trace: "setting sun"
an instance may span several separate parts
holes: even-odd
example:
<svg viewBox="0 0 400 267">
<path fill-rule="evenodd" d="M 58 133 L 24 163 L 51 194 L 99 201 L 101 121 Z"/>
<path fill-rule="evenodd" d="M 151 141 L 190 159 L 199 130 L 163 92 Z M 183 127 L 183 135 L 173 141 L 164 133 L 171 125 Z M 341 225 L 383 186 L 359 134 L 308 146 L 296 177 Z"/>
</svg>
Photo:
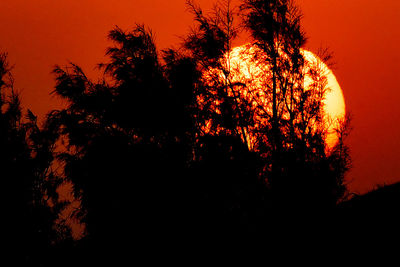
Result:
<svg viewBox="0 0 400 267">
<path fill-rule="evenodd" d="M 236 84 L 235 89 L 243 102 L 254 108 L 260 105 L 263 106 L 262 111 L 255 111 L 255 117 L 256 125 L 249 127 L 247 135 L 249 148 L 253 148 L 256 137 L 252 134 L 258 131 L 258 126 L 267 124 L 266 113 L 271 113 L 271 101 L 272 97 L 268 89 L 271 85 L 271 71 L 267 65 L 257 59 L 265 55 L 254 45 L 246 44 L 233 48 L 229 54 L 225 55 L 224 68 L 229 69 L 229 78 L 232 84 Z M 310 68 L 317 69 L 319 73 L 320 78 L 325 80 L 320 83 L 324 85 L 323 109 L 325 126 L 327 131 L 326 141 L 329 149 L 337 143 L 336 129 L 339 123 L 344 119 L 345 113 L 345 106 L 344 97 L 340 86 L 334 74 L 322 60 L 311 52 L 306 50 L 301 50 L 306 62 L 304 70 L 304 86 L 305 90 L 311 90 L 315 77 L 310 77 Z M 205 74 L 208 80 L 217 74 L 222 80 L 227 78 L 220 70 L 211 69 Z M 215 111 L 220 114 L 219 103 L 215 103 Z M 209 132 L 210 121 L 203 130 Z"/>
</svg>

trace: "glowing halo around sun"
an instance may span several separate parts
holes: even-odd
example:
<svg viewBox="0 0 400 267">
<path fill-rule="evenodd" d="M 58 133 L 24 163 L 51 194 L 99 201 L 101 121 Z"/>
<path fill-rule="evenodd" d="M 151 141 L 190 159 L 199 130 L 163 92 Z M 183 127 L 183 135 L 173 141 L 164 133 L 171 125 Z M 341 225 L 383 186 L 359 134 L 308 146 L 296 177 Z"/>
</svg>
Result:
<svg viewBox="0 0 400 267">
<path fill-rule="evenodd" d="M 225 55 L 226 68 L 230 70 L 229 75 L 232 83 L 242 83 L 246 85 L 237 92 L 243 100 L 250 104 L 250 108 L 262 107 L 269 112 L 271 111 L 271 103 L 272 95 L 264 89 L 267 85 L 261 81 L 271 80 L 271 72 L 266 64 L 257 62 L 263 62 L 262 57 L 267 57 L 255 45 L 248 44 L 233 48 L 231 52 Z M 335 131 L 339 122 L 343 120 L 345 115 L 345 103 L 343 94 L 339 84 L 334 74 L 327 66 L 324 62 L 311 52 L 306 50 L 300 50 L 308 66 L 317 66 L 321 76 L 326 77 L 325 84 L 325 93 L 323 103 L 323 109 L 324 123 L 327 130 L 326 141 L 328 148 L 332 148 L 336 144 L 338 139 Z M 257 138 L 254 134 L 266 120 L 262 114 L 256 114 L 257 118 L 255 118 L 256 124 L 252 126 L 248 127 L 246 134 L 249 140 L 247 140 L 250 150 L 253 146 L 252 141 Z M 222 71 L 214 69 L 209 69 L 205 76 L 209 80 L 217 75 L 221 80 L 226 78 Z M 305 90 L 309 89 L 312 82 L 312 78 L 307 73 L 304 77 L 304 86 Z M 210 132 L 211 122 L 209 120 L 203 128 L 205 132 Z M 221 114 L 218 101 L 214 107 L 216 113 Z M 204 104 L 202 99 L 199 99 L 200 105 Z M 218 134 L 218 128 L 214 131 Z"/>
</svg>

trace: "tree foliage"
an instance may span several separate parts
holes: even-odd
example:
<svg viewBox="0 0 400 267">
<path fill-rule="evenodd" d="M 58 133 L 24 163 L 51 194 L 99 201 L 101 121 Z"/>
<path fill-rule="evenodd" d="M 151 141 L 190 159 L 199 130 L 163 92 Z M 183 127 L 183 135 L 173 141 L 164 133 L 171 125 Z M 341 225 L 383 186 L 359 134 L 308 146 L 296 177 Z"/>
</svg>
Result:
<svg viewBox="0 0 400 267">
<path fill-rule="evenodd" d="M 32 266 L 38 266 L 46 261 L 48 251 L 52 242 L 60 238 L 62 234 L 55 223 L 58 213 L 61 209 L 63 204 L 57 202 L 56 189 L 59 183 L 51 169 L 50 165 L 53 160 L 53 151 L 51 138 L 45 135 L 38 127 L 36 117 L 31 111 L 27 111 L 26 119 L 24 119 L 20 98 L 14 87 L 14 82 L 6 54 L 2 53 L 0 57 L 0 163 L 2 183 L 2 201 L 3 215 L 6 222 L 5 228 L 10 238 L 5 240 L 10 241 L 7 245 L 13 252 L 7 256 L 14 256 L 13 262 L 17 264 L 28 264 Z M 54 200 L 57 205 L 50 205 L 50 200 Z"/>
<path fill-rule="evenodd" d="M 260 151 L 265 150 L 267 166 L 265 174 L 270 187 L 277 193 L 278 202 L 286 202 L 285 206 L 305 207 L 320 206 L 324 207 L 333 206 L 340 200 L 345 191 L 343 176 L 349 165 L 342 161 L 350 155 L 341 140 L 337 146 L 330 152 L 327 148 L 327 125 L 326 118 L 323 113 L 324 101 L 327 90 L 327 79 L 323 71 L 318 64 L 308 62 L 302 52 L 306 39 L 305 35 L 301 28 L 301 14 L 293 2 L 289 0 L 269 1 L 248 0 L 241 6 L 244 16 L 244 22 L 258 48 L 265 56 L 256 61 L 259 64 L 266 64 L 270 66 L 263 82 L 266 91 L 270 92 L 272 106 L 269 112 L 265 112 L 266 118 L 270 123 L 262 132 L 267 138 L 259 138 Z M 335 122 L 338 127 L 338 135 L 346 129 L 342 128 L 343 122 Z M 307 85 L 306 79 L 313 81 Z M 336 167 L 343 164 L 343 168 Z M 343 155 L 338 157 L 337 153 Z"/>
<path fill-rule="evenodd" d="M 134 244 L 142 244 L 155 238 L 170 238 L 188 233 L 192 239 L 222 233 L 228 236 L 269 231 L 267 225 L 275 210 L 332 209 L 345 194 L 345 175 L 350 166 L 349 150 L 345 143 L 349 128 L 347 119 L 337 123 L 338 143 L 333 147 L 326 146 L 327 127 L 323 111 L 323 102 L 327 89 L 326 77 L 320 69 L 306 60 L 302 52 L 306 39 L 300 23 L 301 15 L 296 6 L 289 0 L 244 0 L 239 9 L 232 8 L 230 0 L 217 4 L 212 15 L 206 14 L 191 0 L 187 4 L 195 19 L 196 25 L 178 49 L 157 50 L 152 32 L 142 25 L 137 25 L 129 32 L 116 27 L 108 34 L 113 45 L 106 50 L 107 62 L 98 65 L 103 74 L 98 81 L 92 81 L 78 65 L 71 63 L 64 67 L 56 66 L 53 71 L 56 82 L 53 94 L 65 100 L 67 107 L 49 112 L 43 125 L 39 127 L 35 115 L 29 111 L 23 121 L 19 98 L 13 88 L 5 56 L 0 57 L 0 125 L 1 165 L 16 205 L 21 213 L 17 220 L 33 222 L 33 216 L 46 215 L 47 221 L 35 221 L 32 234 L 48 225 L 45 240 L 56 240 L 55 231 L 68 236 L 67 220 L 78 220 L 87 227 L 77 246 L 69 246 L 66 252 L 73 253 L 80 249 L 84 253 L 75 255 L 87 265 L 95 258 L 100 262 L 114 259 L 106 255 L 130 255 L 126 250 Z M 260 96 L 245 98 L 244 93 L 252 90 L 249 80 L 238 80 L 230 56 L 240 27 L 250 33 L 251 56 L 253 64 L 266 66 L 258 82 L 262 89 L 265 105 L 256 104 Z M 70 218 L 57 218 L 57 213 L 72 207 L 58 199 L 57 188 L 67 183 L 73 186 L 73 198 L 81 205 L 70 213 Z M 33 213 L 34 206 L 43 210 Z M 306 87 L 305 79 L 312 80 Z"/>
</svg>

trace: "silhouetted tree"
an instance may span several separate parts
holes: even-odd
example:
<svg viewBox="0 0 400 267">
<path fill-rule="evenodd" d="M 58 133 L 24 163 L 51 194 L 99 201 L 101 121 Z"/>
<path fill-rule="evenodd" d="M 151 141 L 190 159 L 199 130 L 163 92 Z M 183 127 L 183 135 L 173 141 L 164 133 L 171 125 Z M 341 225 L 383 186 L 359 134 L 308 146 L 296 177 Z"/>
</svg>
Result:
<svg viewBox="0 0 400 267">
<path fill-rule="evenodd" d="M 239 139 L 261 158 L 263 162 L 262 167 L 258 170 L 261 178 L 272 191 L 274 206 L 279 207 L 308 208 L 317 207 L 334 207 L 345 193 L 344 176 L 350 165 L 350 160 L 347 146 L 343 142 L 343 133 L 347 132 L 346 121 L 336 122 L 339 140 L 336 146 L 330 150 L 326 142 L 328 127 L 323 111 L 323 103 L 327 90 L 327 79 L 323 70 L 317 62 L 308 62 L 301 50 L 307 40 L 300 26 L 301 14 L 292 1 L 263 1 L 244 1 L 241 7 L 244 28 L 250 32 L 253 40 L 244 52 L 253 59 L 253 64 L 260 66 L 264 73 L 256 77 L 258 86 L 263 86 L 262 97 L 250 87 L 251 80 L 237 80 L 238 71 L 231 63 L 232 42 L 238 32 L 234 22 L 235 12 L 231 11 L 229 0 L 223 4 L 227 7 L 217 7 L 214 12 L 214 16 L 208 17 L 191 1 L 187 2 L 199 24 L 186 39 L 184 47 L 195 63 L 200 76 L 194 89 L 199 110 L 194 113 L 200 136 L 231 136 Z M 251 98 L 245 94 L 254 94 Z"/>
<path fill-rule="evenodd" d="M 242 98 L 241 91 L 246 85 L 240 82 L 235 81 L 233 68 L 230 62 L 230 52 L 232 48 L 232 43 L 239 29 L 235 21 L 236 12 L 230 1 L 222 2 L 215 6 L 212 16 L 207 16 L 192 0 L 187 3 L 195 17 L 197 24 L 190 34 L 185 39 L 183 51 L 195 64 L 198 75 L 193 88 L 196 102 L 195 109 L 193 116 L 196 127 L 196 138 L 194 144 L 193 162 L 191 166 L 193 173 L 191 179 L 196 181 L 197 196 L 195 201 L 199 210 L 198 218 L 201 223 L 203 231 L 212 235 L 228 234 L 232 237 L 262 229 L 261 225 L 265 222 L 269 196 L 266 185 L 259 175 L 262 169 L 260 154 L 250 150 L 249 127 L 254 124 L 254 117 L 249 103 Z"/>
<path fill-rule="evenodd" d="M 265 118 L 270 122 L 261 132 L 267 138 L 258 138 L 258 150 L 266 156 L 265 176 L 271 188 L 274 192 L 278 206 L 282 204 L 287 207 L 304 208 L 317 207 L 334 207 L 345 191 L 344 182 L 344 174 L 348 168 L 349 161 L 347 149 L 341 138 L 339 143 L 332 151 L 328 151 L 326 142 L 327 128 L 323 110 L 323 101 L 327 91 L 327 80 L 324 73 L 317 64 L 308 62 L 301 50 L 307 40 L 301 28 L 301 14 L 292 0 L 246 0 L 241 7 L 243 14 L 245 26 L 250 32 L 254 40 L 254 44 L 259 48 L 255 63 L 270 66 L 265 74 L 265 79 L 262 83 L 270 99 L 271 107 L 270 111 L 264 112 Z M 310 78 L 312 82 L 306 87 L 305 77 Z M 346 129 L 338 128 L 338 135 Z M 343 121 L 337 125 L 344 125 Z"/>
<path fill-rule="evenodd" d="M 4 229 L 11 237 L 9 244 L 3 243 L 13 251 L 6 256 L 13 256 L 12 263 L 24 266 L 44 266 L 50 250 L 52 241 L 56 241 L 58 235 L 54 224 L 57 214 L 49 205 L 48 200 L 56 195 L 55 188 L 55 179 L 52 179 L 49 169 L 52 155 L 52 150 L 33 136 L 39 134 L 35 116 L 28 110 L 27 120 L 23 120 L 23 114 L 19 95 L 15 90 L 6 54 L 2 53 L 0 59 L 0 164 L 2 183 L 3 218 L 7 223 Z"/>
<path fill-rule="evenodd" d="M 245 28 L 251 31 L 254 63 L 266 65 L 264 79 L 259 81 L 270 106 L 254 105 L 254 99 L 245 99 L 241 93 L 249 87 L 248 81 L 236 81 L 230 57 L 233 41 L 239 31 L 235 21 L 236 14 L 229 0 L 216 7 L 213 16 L 208 16 L 191 1 L 186 2 L 195 17 L 196 27 L 186 38 L 181 48 L 164 50 L 160 57 L 151 32 L 142 25 L 136 25 L 132 31 L 126 32 L 117 27 L 108 34 L 114 45 L 106 51 L 109 61 L 98 66 L 105 72 L 98 82 L 91 81 L 79 66 L 70 63 L 65 69 L 58 66 L 53 70 L 56 77 L 55 94 L 67 101 L 67 108 L 50 112 L 43 129 L 37 131 L 46 136 L 39 142 L 44 149 L 44 166 L 52 161 L 52 166 L 61 166 L 63 179 L 73 185 L 75 198 L 80 201 L 81 207 L 74 215 L 84 223 L 87 231 L 80 243 L 84 249 L 95 249 L 99 262 L 106 258 L 107 251 L 126 256 L 127 251 L 135 242 L 189 232 L 195 237 L 223 232 L 228 235 L 263 231 L 270 214 L 270 208 L 331 208 L 344 195 L 344 176 L 350 164 L 348 148 L 344 144 L 347 129 L 345 122 L 338 124 L 338 144 L 329 150 L 326 143 L 327 130 L 323 115 L 323 101 L 326 90 L 326 78 L 318 68 L 305 60 L 301 51 L 305 38 L 300 26 L 300 15 L 291 1 L 244 1 L 242 8 Z M 306 76 L 312 81 L 306 89 L 304 80 Z M 87 260 L 93 259 L 95 255 L 91 253 Z M 260 123 L 260 118 L 269 123 Z"/>
<path fill-rule="evenodd" d="M 75 197 L 80 200 L 82 208 L 76 215 L 86 225 L 87 233 L 80 243 L 95 250 L 114 252 L 126 257 L 130 254 L 123 251 L 143 241 L 142 237 L 151 240 L 152 236 L 164 235 L 183 224 L 178 218 L 183 219 L 182 211 L 187 202 L 182 198 L 189 196 L 186 186 L 187 163 L 190 159 L 192 152 L 190 145 L 194 136 L 192 119 L 189 113 L 192 107 L 191 85 L 192 65 L 190 61 L 180 57 L 171 50 L 164 53 L 166 63 L 162 64 L 155 46 L 152 34 L 141 25 L 137 25 L 131 32 L 124 32 L 118 27 L 110 32 L 109 37 L 115 45 L 107 50 L 110 61 L 99 66 L 104 70 L 103 80 L 97 83 L 91 82 L 77 65 L 71 64 L 64 69 L 56 67 L 54 71 L 57 81 L 55 93 L 66 100 L 69 105 L 64 109 L 51 112 L 46 123 L 64 146 L 56 156 L 63 165 L 63 177 L 73 183 Z"/>
</svg>

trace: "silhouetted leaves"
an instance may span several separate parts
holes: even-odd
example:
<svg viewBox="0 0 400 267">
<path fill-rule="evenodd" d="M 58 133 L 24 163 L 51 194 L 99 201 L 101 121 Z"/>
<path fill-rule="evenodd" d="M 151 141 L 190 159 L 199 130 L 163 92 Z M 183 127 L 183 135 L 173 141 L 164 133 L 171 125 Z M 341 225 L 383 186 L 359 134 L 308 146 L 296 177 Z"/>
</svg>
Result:
<svg viewBox="0 0 400 267">
<path fill-rule="evenodd" d="M 22 110 L 19 96 L 15 90 L 6 54 L 1 54 L 0 61 L 0 163 L 2 186 L 2 217 L 6 223 L 4 230 L 8 233 L 3 239 L 3 243 L 11 250 L 11 254 L 6 253 L 6 258 L 11 257 L 14 264 L 20 265 L 39 266 L 45 262 L 45 258 L 52 241 L 58 237 L 54 226 L 58 211 L 51 209 L 47 200 L 55 191 L 57 186 L 48 179 L 50 174 L 49 168 L 52 161 L 52 149 L 46 146 L 46 141 L 39 138 L 40 131 L 37 125 L 36 116 L 29 110 L 27 116 L 29 122 L 24 122 L 22 116 Z"/>
<path fill-rule="evenodd" d="M 66 101 L 66 108 L 50 111 L 40 128 L 36 116 L 28 110 L 24 122 L 18 94 L 14 92 L 5 55 L 0 56 L 0 147 L 0 164 L 9 186 L 15 210 L 23 212 L 15 220 L 33 222 L 30 226 L 24 225 L 28 248 L 39 242 L 57 257 L 67 257 L 66 263 L 85 265 L 127 259 L 132 248 L 160 239 L 170 240 L 182 235 L 195 240 L 216 235 L 233 236 L 264 233 L 271 230 L 270 223 L 277 210 L 292 212 L 305 209 L 329 211 L 346 195 L 345 175 L 350 167 L 349 151 L 344 141 L 348 133 L 348 120 L 338 123 L 336 147 L 328 148 L 326 141 L 327 132 L 323 116 L 323 100 L 326 89 L 326 78 L 317 67 L 308 63 L 301 52 L 306 39 L 300 25 L 301 15 L 291 0 L 245 0 L 241 7 L 243 27 L 251 33 L 252 59 L 254 64 L 268 66 L 259 81 L 267 100 L 265 105 L 255 102 L 260 93 L 249 100 L 242 95 L 249 85 L 248 81 L 236 81 L 229 60 L 233 41 L 240 30 L 234 20 L 238 17 L 229 0 L 215 6 L 213 15 L 208 16 L 191 0 L 187 4 L 197 24 L 179 49 L 167 49 L 159 53 L 152 32 L 142 25 L 137 25 L 129 32 L 116 27 L 108 35 L 113 44 L 107 51 L 108 62 L 99 65 L 104 75 L 96 82 L 90 80 L 78 65 L 71 63 L 64 67 L 56 66 L 53 71 L 56 83 L 53 93 Z M 74 220 L 84 224 L 86 231 L 79 241 L 72 241 L 70 224 Z M 64 185 L 71 185 L 72 200 L 61 200 L 57 190 Z M 310 87 L 305 89 L 305 76 L 312 79 Z M 46 245 L 51 240 L 59 245 L 50 247 Z M 49 257 L 46 264 L 51 266 L 53 258 Z M 68 216 L 61 217 L 67 210 Z"/>
</svg>

